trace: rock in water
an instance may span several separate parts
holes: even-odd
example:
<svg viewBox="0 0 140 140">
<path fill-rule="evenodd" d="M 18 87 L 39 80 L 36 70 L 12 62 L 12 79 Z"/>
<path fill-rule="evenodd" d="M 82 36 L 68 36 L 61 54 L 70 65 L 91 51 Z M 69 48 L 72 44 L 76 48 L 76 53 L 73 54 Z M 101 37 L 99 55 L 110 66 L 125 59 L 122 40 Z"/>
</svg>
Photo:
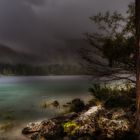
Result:
<svg viewBox="0 0 140 140">
<path fill-rule="evenodd" d="M 52 106 L 57 108 L 61 106 L 60 105 L 58 101 L 56 100 L 51 103 Z"/>
</svg>

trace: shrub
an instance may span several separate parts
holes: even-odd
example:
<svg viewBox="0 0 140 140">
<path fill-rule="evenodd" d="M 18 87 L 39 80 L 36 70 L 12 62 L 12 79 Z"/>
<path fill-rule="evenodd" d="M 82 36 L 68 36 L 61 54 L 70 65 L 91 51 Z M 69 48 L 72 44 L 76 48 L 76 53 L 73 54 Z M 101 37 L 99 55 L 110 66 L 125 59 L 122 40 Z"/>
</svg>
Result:
<svg viewBox="0 0 140 140">
<path fill-rule="evenodd" d="M 116 85 L 98 84 L 94 84 L 93 86 L 89 88 L 89 93 L 90 91 L 94 98 L 93 100 L 97 102 L 99 102 L 99 101 L 105 105 L 107 107 L 127 107 L 133 104 L 135 104 L 135 87 L 134 87 L 129 83 L 124 83 L 126 84 Z"/>
</svg>

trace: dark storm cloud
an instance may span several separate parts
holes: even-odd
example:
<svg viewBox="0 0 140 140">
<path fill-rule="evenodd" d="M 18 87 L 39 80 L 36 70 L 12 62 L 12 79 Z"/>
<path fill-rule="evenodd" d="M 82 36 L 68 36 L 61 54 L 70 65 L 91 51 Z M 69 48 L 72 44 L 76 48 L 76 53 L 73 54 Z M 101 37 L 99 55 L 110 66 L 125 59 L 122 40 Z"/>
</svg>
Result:
<svg viewBox="0 0 140 140">
<path fill-rule="evenodd" d="M 32 4 L 39 5 L 40 5 L 44 4 L 46 0 L 22 0 Z"/>
<path fill-rule="evenodd" d="M 93 30 L 95 30 L 95 28 L 92 24 L 88 18 L 96 13 L 96 12 L 110 10 L 117 10 L 121 12 L 124 12 L 130 0 L 91 0 L 0 0 L 0 42 L 19 50 L 26 51 L 34 53 L 39 53 L 45 55 L 45 52 L 49 49 L 65 46 L 65 39 L 80 38 L 82 35 L 82 33 Z"/>
</svg>

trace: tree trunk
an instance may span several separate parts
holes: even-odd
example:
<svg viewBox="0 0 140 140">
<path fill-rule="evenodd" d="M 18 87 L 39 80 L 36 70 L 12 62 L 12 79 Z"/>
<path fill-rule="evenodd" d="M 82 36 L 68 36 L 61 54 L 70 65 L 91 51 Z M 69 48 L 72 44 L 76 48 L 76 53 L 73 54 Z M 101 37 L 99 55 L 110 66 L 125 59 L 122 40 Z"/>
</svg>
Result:
<svg viewBox="0 0 140 140">
<path fill-rule="evenodd" d="M 137 53 L 136 64 L 137 62 L 136 66 L 137 64 L 136 73 L 136 90 L 137 98 L 136 96 L 137 100 L 136 98 L 137 102 L 137 107 L 136 120 L 136 124 L 137 122 L 136 127 L 137 127 L 136 129 L 138 133 L 139 137 L 138 140 L 140 140 L 140 0 L 135 0 L 136 4 L 136 45 L 137 43 L 136 48 Z"/>
</svg>

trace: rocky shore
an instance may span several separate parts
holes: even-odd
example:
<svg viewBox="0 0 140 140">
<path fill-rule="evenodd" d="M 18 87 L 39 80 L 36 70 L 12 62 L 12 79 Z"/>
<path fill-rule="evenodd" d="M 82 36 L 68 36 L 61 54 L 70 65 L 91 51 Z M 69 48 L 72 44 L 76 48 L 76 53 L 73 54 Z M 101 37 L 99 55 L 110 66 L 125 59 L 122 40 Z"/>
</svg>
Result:
<svg viewBox="0 0 140 140">
<path fill-rule="evenodd" d="M 22 130 L 22 134 L 27 136 L 29 139 L 34 140 L 94 140 L 101 140 L 112 139 L 119 140 L 128 139 L 126 140 L 132 139 L 136 140 L 136 137 L 133 132 L 133 128 L 134 120 L 135 115 L 131 109 L 118 109 L 120 108 L 113 109 L 109 109 L 111 110 L 106 109 L 100 105 L 96 105 L 98 106 L 93 106 L 89 107 L 89 108 L 77 113 L 75 112 L 70 113 L 54 118 L 42 121 L 43 122 L 38 122 L 30 123 Z"/>
</svg>

